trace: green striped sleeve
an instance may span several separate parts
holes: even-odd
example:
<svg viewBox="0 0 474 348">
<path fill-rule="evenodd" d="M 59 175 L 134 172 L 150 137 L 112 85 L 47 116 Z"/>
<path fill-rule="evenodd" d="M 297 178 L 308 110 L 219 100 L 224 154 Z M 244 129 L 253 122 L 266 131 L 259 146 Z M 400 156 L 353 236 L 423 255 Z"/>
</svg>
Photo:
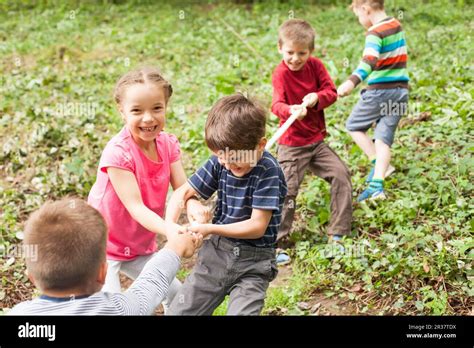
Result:
<svg viewBox="0 0 474 348">
<path fill-rule="evenodd" d="M 399 77 L 408 76 L 407 71 L 408 70 L 404 68 L 402 69 L 378 70 L 374 71 L 373 71 L 370 76 L 370 80 L 377 79 L 384 77 L 392 77 L 390 78 Z"/>
<path fill-rule="evenodd" d="M 405 38 L 404 32 L 403 31 L 386 37 L 382 40 L 382 45 L 385 46 L 401 40 Z"/>
</svg>

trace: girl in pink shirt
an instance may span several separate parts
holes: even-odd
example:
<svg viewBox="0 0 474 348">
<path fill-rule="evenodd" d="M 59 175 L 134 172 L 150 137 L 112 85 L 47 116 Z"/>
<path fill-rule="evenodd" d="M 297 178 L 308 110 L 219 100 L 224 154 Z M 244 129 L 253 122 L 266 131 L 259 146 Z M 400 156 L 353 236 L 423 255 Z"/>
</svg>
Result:
<svg viewBox="0 0 474 348">
<path fill-rule="evenodd" d="M 114 98 L 125 124 L 124 128 L 108 142 L 101 156 L 96 181 L 89 194 L 88 202 L 102 213 L 108 225 L 109 231 L 107 246 L 107 254 L 108 270 L 103 291 L 121 292 L 119 276 L 120 270 L 132 279 L 137 277 L 144 266 L 157 250 L 156 234 L 167 236 L 171 233 L 185 232 L 185 228 L 173 223 L 164 221 L 165 203 L 170 183 L 174 191 L 187 181 L 186 175 L 180 160 L 180 148 L 178 140 L 174 135 L 164 132 L 166 108 L 173 89 L 156 68 L 142 68 L 125 74 L 116 84 Z M 186 202 L 189 221 L 205 222 L 209 216 L 209 211 L 197 200 L 191 199 Z M 181 285 L 176 278 L 170 286 L 167 299 L 162 303 L 166 306 L 172 299 Z"/>
</svg>

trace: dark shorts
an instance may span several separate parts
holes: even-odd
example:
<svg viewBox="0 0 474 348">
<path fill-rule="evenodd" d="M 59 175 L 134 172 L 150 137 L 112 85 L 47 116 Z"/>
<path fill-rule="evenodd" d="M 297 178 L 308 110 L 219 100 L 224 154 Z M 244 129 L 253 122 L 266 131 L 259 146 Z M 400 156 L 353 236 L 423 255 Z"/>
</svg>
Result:
<svg viewBox="0 0 474 348">
<path fill-rule="evenodd" d="M 371 90 L 363 89 L 360 94 L 360 98 L 353 110 L 346 123 L 347 130 L 352 131 L 367 131 L 375 123 L 374 139 L 379 139 L 389 146 L 393 144 L 394 137 L 397 126 L 402 116 L 407 113 L 408 105 L 408 89 L 398 87 L 391 89 L 373 89 Z"/>
</svg>

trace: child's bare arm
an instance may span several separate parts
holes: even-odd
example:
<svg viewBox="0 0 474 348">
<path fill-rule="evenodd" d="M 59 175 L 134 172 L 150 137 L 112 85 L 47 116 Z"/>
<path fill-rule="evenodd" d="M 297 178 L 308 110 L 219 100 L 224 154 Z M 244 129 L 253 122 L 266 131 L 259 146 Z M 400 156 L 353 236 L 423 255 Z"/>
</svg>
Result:
<svg viewBox="0 0 474 348">
<path fill-rule="evenodd" d="M 204 223 L 208 221 L 210 217 L 210 212 L 209 208 L 201 204 L 199 200 L 195 199 L 191 199 L 187 198 L 185 202 L 186 210 L 189 222 L 196 221 L 200 223 Z M 181 161 L 179 160 L 171 164 L 171 184 L 175 192 L 176 190 L 187 182 L 187 178 Z"/>
<path fill-rule="evenodd" d="M 315 92 L 311 93 L 309 93 L 303 98 L 303 102 L 307 104 L 307 107 L 311 108 L 318 104 L 319 99 L 318 94 Z"/>
<path fill-rule="evenodd" d="M 344 97 L 350 94 L 354 88 L 355 87 L 353 82 L 350 80 L 348 80 L 339 86 L 337 92 L 339 97 Z"/>
<path fill-rule="evenodd" d="M 185 183 L 187 178 L 181 160 L 179 160 L 172 163 L 171 162 L 170 169 L 170 182 L 173 189 L 174 191 Z"/>
<path fill-rule="evenodd" d="M 272 216 L 273 210 L 253 209 L 250 219 L 244 221 L 228 224 L 224 224 L 220 225 L 216 224 L 204 224 L 188 227 L 189 231 L 200 233 L 205 237 L 209 234 L 214 234 L 227 237 L 242 239 L 256 239 L 261 237 L 264 235 Z"/>
<path fill-rule="evenodd" d="M 172 195 L 167 205 L 165 220 L 169 222 L 173 222 L 173 223 L 177 222 L 181 214 L 187 200 L 192 197 L 196 195 L 197 193 L 191 185 L 187 182 L 186 182 L 175 190 Z"/>
<path fill-rule="evenodd" d="M 143 202 L 141 194 L 135 176 L 129 171 L 113 167 L 109 167 L 107 170 L 112 185 L 119 198 L 134 220 L 139 223 L 148 230 L 152 232 L 164 235 L 173 232 L 177 233 L 185 229 L 176 224 L 166 224 L 164 220 L 157 214 L 148 208 Z"/>
</svg>

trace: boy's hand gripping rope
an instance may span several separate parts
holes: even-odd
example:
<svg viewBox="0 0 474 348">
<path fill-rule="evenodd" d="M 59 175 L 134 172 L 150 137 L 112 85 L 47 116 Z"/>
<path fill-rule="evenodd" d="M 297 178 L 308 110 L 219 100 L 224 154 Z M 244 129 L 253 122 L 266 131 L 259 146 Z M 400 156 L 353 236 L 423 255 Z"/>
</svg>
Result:
<svg viewBox="0 0 474 348">
<path fill-rule="evenodd" d="M 293 113 L 290 116 L 285 122 L 276 132 L 268 142 L 265 147 L 266 150 L 270 150 L 271 148 L 275 143 L 288 129 L 302 113 L 303 109 L 307 107 L 308 102 L 302 102 L 304 103 L 300 104 L 302 107 L 300 110 Z"/>
</svg>

